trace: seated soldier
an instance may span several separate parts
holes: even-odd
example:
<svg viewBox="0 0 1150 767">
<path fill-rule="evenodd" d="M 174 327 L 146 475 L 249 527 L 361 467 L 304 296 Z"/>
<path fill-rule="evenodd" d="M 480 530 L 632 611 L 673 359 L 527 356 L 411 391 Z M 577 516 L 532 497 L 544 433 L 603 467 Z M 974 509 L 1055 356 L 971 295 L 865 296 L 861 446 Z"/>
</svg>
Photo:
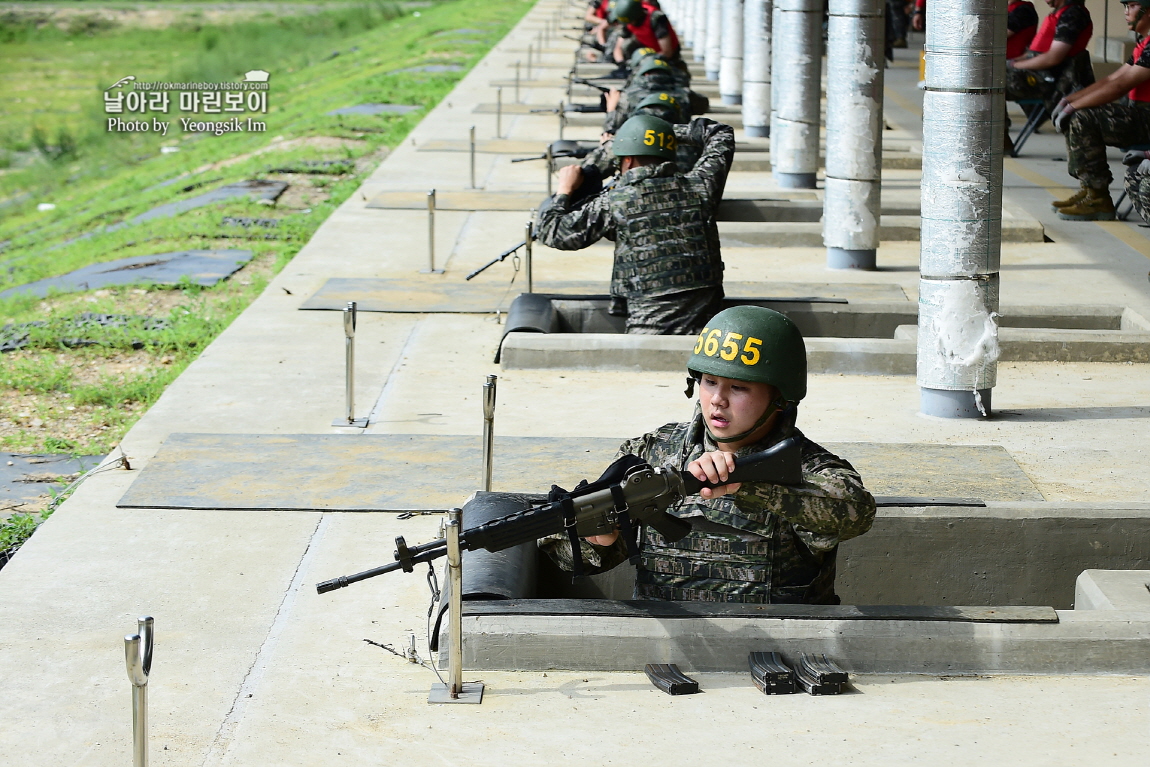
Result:
<svg viewBox="0 0 1150 767">
<path fill-rule="evenodd" d="M 1015 59 L 1023 56 L 1028 49 L 1036 33 L 1038 25 L 1038 16 L 1033 4 L 1028 0 L 1011 0 L 1007 9 L 1007 33 L 1006 56 L 1008 60 Z"/>
<path fill-rule="evenodd" d="M 1141 38 L 1130 59 L 1107 78 L 1068 96 L 1056 108 L 1053 118 L 1056 129 L 1065 133 L 1068 151 L 1068 173 L 1080 181 L 1081 189 L 1070 198 L 1052 203 L 1060 218 L 1068 220 L 1112 220 L 1116 213 L 1109 189 L 1113 176 L 1106 155 L 1107 146 L 1126 148 L 1141 144 L 1150 144 L 1150 39 L 1150 17 L 1143 2 L 1150 4 L 1150 0 L 1123 0 L 1126 22 Z"/>
<path fill-rule="evenodd" d="M 620 160 L 620 175 L 616 183 L 577 207 L 571 197 L 582 185 L 584 173 L 577 164 L 561 169 L 556 197 L 541 209 L 536 229 L 539 242 L 560 250 L 581 250 L 605 237 L 616 242 L 610 294 L 615 298 L 612 313 L 626 315 L 626 332 L 638 334 L 695 334 L 721 306 L 723 265 L 714 214 L 720 202 L 734 153 L 734 129 L 701 117 L 695 120 L 705 138 L 701 155 L 689 173 L 679 173 L 675 163 L 677 140 L 673 125 L 646 114 L 628 119 L 615 136 L 612 151 Z"/>
<path fill-rule="evenodd" d="M 794 434 L 800 441 L 803 483 L 797 487 L 748 482 L 703 489 L 671 513 L 692 523 L 692 533 L 672 544 L 648 527 L 641 532 L 641 559 L 636 576 L 635 598 L 756 603 L 839 604 L 834 588 L 838 543 L 869 531 L 875 515 L 875 501 L 852 466 L 804 436 L 795 427 L 798 405 L 807 392 L 805 345 L 797 327 L 785 316 L 764 307 L 742 306 L 724 310 L 706 323 L 688 363 L 688 396 L 697 382 L 700 395 L 691 421 L 673 423 L 622 444 L 619 455 L 632 453 L 652 465 L 690 471 L 699 480 L 722 484 L 735 466 L 735 458 L 761 451 Z M 627 547 L 618 532 L 580 540 L 580 554 L 587 574 L 609 570 L 627 559 Z M 562 569 L 573 570 L 572 546 L 566 535 L 543 538 L 539 545 Z"/>
<path fill-rule="evenodd" d="M 645 2 L 638 0 L 614 0 L 610 5 L 608 18 L 611 22 L 620 24 L 622 31 L 612 52 L 615 62 L 621 65 L 626 62 L 636 48 L 645 47 L 655 49 L 666 59 L 678 59 L 680 54 L 680 46 L 677 35 L 665 13 L 660 10 L 657 3 Z"/>
<path fill-rule="evenodd" d="M 1093 83 L 1094 79 L 1089 54 L 1086 50 L 1093 28 L 1091 18 L 1083 0 L 1045 0 L 1053 10 L 1044 20 L 1031 40 L 1025 53 L 1015 58 L 1008 58 L 1006 77 L 1006 99 L 1013 102 L 1022 99 L 1042 99 L 1050 110 L 1060 98 Z M 1026 9 L 1015 8 L 1017 17 Z M 1008 48 L 1012 47 L 1008 38 Z"/>
</svg>

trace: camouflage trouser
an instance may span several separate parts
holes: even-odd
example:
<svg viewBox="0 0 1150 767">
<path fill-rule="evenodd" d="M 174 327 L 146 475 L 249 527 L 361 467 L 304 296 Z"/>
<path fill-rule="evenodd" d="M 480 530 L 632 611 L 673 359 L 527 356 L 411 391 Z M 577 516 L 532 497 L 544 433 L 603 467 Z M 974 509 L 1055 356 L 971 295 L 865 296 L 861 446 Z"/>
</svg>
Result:
<svg viewBox="0 0 1150 767">
<path fill-rule="evenodd" d="M 1137 165 L 1127 172 L 1125 179 L 1125 189 L 1134 210 L 1146 223 L 1150 223 L 1150 174 L 1139 172 Z"/>
<path fill-rule="evenodd" d="M 1085 186 L 1095 189 L 1108 189 L 1113 179 L 1106 155 L 1107 146 L 1123 148 L 1138 144 L 1150 144 L 1150 103 L 1115 102 L 1109 104 L 1083 109 L 1071 115 L 1066 133 L 1068 153 L 1068 172 Z"/>
<path fill-rule="evenodd" d="M 1045 70 L 1031 70 L 1006 68 L 1006 101 L 1033 100 L 1042 100 L 1049 116 L 1060 99 L 1093 83 L 1094 79 L 1088 53 L 1082 52 L 1058 68 Z M 1029 116 L 1031 107 L 1027 106 L 1023 109 Z M 1009 116 L 1006 124 L 1010 126 Z"/>
<path fill-rule="evenodd" d="M 660 297 L 627 298 L 627 309 L 626 334 L 668 335 L 694 335 L 700 332 L 709 320 L 722 309 L 723 291 L 721 287 L 691 290 Z"/>
</svg>

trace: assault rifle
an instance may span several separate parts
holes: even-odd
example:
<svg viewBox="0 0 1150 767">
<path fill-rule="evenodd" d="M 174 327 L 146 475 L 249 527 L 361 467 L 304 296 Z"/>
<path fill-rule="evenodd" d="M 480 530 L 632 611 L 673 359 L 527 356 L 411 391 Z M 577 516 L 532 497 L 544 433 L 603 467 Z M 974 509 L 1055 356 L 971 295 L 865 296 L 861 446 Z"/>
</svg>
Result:
<svg viewBox="0 0 1150 767">
<path fill-rule="evenodd" d="M 466 551 L 483 550 L 497 552 L 550 535 L 566 532 L 572 544 L 575 577 L 582 575 L 579 538 L 607 534 L 618 530 L 623 537 L 631 562 L 638 563 L 637 525 L 648 524 L 670 542 L 682 539 L 692 530 L 687 520 L 669 514 L 667 510 L 712 484 L 697 480 L 691 473 L 669 467 L 655 468 L 634 455 L 626 455 L 615 461 L 594 484 L 583 482 L 570 492 L 554 485 L 547 500 L 522 511 L 462 530 L 460 534 L 460 549 Z M 761 452 L 738 459 L 725 484 L 737 482 L 765 482 L 790 485 L 802 483 L 800 443 L 793 435 Z M 342 576 L 317 584 L 318 593 L 326 593 L 366 579 L 398 570 L 412 573 L 416 564 L 433 561 L 447 554 L 447 541 L 443 539 L 409 547 L 402 536 L 396 538 L 395 562 L 352 575 Z"/>
<path fill-rule="evenodd" d="M 526 246 L 527 241 L 523 240 L 512 247 L 504 251 L 487 263 L 466 275 L 465 281 L 469 281 L 487 269 L 494 265 L 503 261 L 520 249 Z M 532 240 L 536 239 L 533 235 Z"/>
<path fill-rule="evenodd" d="M 558 140 L 550 144 L 549 148 L 550 152 L 536 156 L 521 158 L 513 158 L 510 162 L 515 163 L 529 161 L 546 160 L 550 154 L 551 159 L 564 158 L 574 158 L 581 159 L 585 157 L 592 151 L 594 147 L 583 146 L 578 141 L 568 140 Z"/>
</svg>

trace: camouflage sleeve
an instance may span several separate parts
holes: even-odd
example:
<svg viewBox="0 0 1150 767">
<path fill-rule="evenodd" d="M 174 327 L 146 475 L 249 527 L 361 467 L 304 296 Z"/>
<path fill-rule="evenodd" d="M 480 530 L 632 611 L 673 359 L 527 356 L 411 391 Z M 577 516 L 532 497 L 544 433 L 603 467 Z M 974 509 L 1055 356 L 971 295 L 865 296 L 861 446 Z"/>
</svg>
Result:
<svg viewBox="0 0 1150 767">
<path fill-rule="evenodd" d="M 615 458 L 625 454 L 636 455 L 651 463 L 658 465 L 664 462 L 665 452 L 672 449 L 675 444 L 674 436 L 684 425 L 671 423 L 656 431 L 622 443 Z M 580 541 L 585 573 L 589 575 L 607 571 L 627 560 L 626 544 L 620 537 L 613 545 L 605 547 L 592 544 L 585 540 Z M 558 534 L 539 539 L 538 546 L 562 569 L 569 572 L 573 570 L 572 549 L 567 534 Z"/>
<path fill-rule="evenodd" d="M 712 208 L 716 208 L 721 200 L 735 151 L 734 131 L 730 126 L 702 117 L 691 120 L 691 131 L 700 138 L 703 149 L 702 153 L 691 172 L 687 175 L 703 182 L 709 189 L 709 201 Z"/>
<path fill-rule="evenodd" d="M 750 510 L 775 513 L 790 522 L 804 542 L 814 551 L 828 551 L 840 542 L 861 535 L 869 530 L 873 522 L 876 510 L 874 498 L 864 487 L 860 476 L 849 463 L 806 439 L 803 445 L 803 483 L 795 487 L 760 483 L 745 483 L 735 497 L 736 506 Z"/>
<path fill-rule="evenodd" d="M 556 195 L 552 205 L 541 210 L 537 224 L 537 239 L 545 245 L 560 250 L 577 250 L 588 247 L 604 237 L 614 240 L 614 223 L 610 216 L 606 194 L 600 193 L 597 197 L 576 208 L 572 207 L 570 197 L 564 194 Z"/>
<path fill-rule="evenodd" d="M 618 169 L 618 160 L 612 152 L 613 140 L 602 144 L 594 149 L 585 157 L 581 163 L 581 167 L 596 166 L 604 179 L 614 174 Z"/>
<path fill-rule="evenodd" d="M 584 573 L 588 575 L 592 575 L 608 571 L 627 560 L 627 556 L 625 544 L 620 536 L 612 546 L 599 546 L 581 539 L 580 544 Z M 565 571 L 570 572 L 574 570 L 571 544 L 566 534 L 556 534 L 538 540 L 539 548 L 558 566 Z"/>
</svg>

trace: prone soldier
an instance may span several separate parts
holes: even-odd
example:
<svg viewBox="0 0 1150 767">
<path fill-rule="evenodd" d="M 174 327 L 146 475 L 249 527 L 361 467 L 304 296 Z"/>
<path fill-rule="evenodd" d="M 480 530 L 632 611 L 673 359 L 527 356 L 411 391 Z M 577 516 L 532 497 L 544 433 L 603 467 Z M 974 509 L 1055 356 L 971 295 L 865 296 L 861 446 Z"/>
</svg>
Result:
<svg viewBox="0 0 1150 767">
<path fill-rule="evenodd" d="M 668 465 L 691 472 L 699 481 L 725 483 L 738 457 L 761 451 L 794 435 L 801 443 L 802 483 L 796 487 L 763 483 L 724 484 L 689 498 L 673 513 L 691 522 L 692 533 L 673 543 L 649 527 L 643 527 L 641 557 L 636 576 L 636 598 L 757 603 L 839 604 L 834 588 L 838 543 L 868 532 L 874 520 L 875 501 L 852 466 L 804 436 L 795 426 L 798 405 L 807 389 L 805 346 L 797 326 L 783 315 L 759 306 L 740 306 L 724 310 L 710 320 L 699 335 L 688 365 L 688 397 L 697 384 L 700 392 L 691 421 L 667 425 L 622 444 L 618 453 L 636 455 L 653 465 Z M 608 571 L 627 559 L 627 544 L 618 532 L 579 540 L 584 573 Z M 540 547 L 564 570 L 573 571 L 573 547 L 568 535 L 554 535 L 540 540 Z"/>
<path fill-rule="evenodd" d="M 1109 191 L 1112 175 L 1106 155 L 1107 145 L 1128 149 L 1141 144 L 1150 144 L 1150 35 L 1150 16 L 1147 11 L 1150 0 L 1122 0 L 1127 23 L 1141 38 L 1130 59 L 1121 67 L 1104 79 L 1064 98 L 1055 109 L 1053 120 L 1056 129 L 1065 133 L 1068 152 L 1068 173 L 1080 181 L 1081 189 L 1070 198 L 1052 203 L 1059 217 L 1068 220 L 1112 220 L 1116 213 Z"/>
<path fill-rule="evenodd" d="M 614 314 L 625 314 L 628 334 L 695 334 L 721 305 L 723 266 L 715 217 L 734 155 L 734 133 L 732 127 L 698 117 L 692 124 L 701 136 L 702 152 L 688 173 L 680 173 L 676 165 L 677 136 L 673 125 L 650 115 L 635 115 L 618 130 L 611 149 L 619 161 L 620 175 L 616 183 L 577 207 L 571 197 L 583 184 L 583 171 L 576 164 L 560 170 L 557 194 L 550 204 L 541 208 L 536 228 L 540 243 L 561 250 L 580 250 L 605 237 L 616 242 L 611 286 Z"/>
</svg>

